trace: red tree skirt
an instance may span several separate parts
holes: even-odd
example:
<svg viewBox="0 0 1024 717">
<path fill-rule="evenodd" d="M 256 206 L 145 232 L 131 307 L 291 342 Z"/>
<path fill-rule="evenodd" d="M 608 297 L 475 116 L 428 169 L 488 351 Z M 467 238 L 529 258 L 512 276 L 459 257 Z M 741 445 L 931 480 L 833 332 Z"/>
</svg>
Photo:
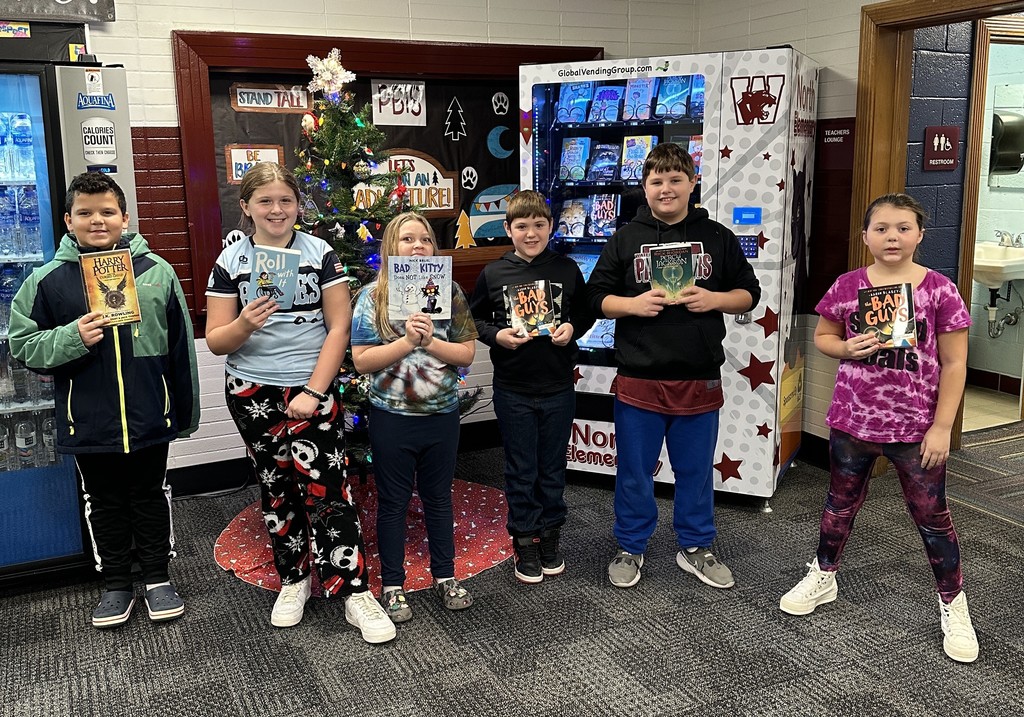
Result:
<svg viewBox="0 0 1024 717">
<path fill-rule="evenodd" d="M 455 480 L 453 486 L 453 508 L 455 520 L 455 572 L 460 581 L 507 560 L 512 554 L 509 536 L 506 529 L 507 504 L 503 493 L 498 489 Z M 245 582 L 274 591 L 280 590 L 280 581 L 273 563 L 273 553 L 258 501 L 238 514 L 221 533 L 214 547 L 214 557 L 219 566 L 234 573 Z M 432 580 L 429 570 L 429 554 L 422 505 L 418 496 L 414 495 L 408 511 L 406 553 L 407 592 L 429 588 Z M 369 589 L 376 595 L 381 594 L 380 566 L 376 532 L 377 495 L 372 478 L 362 485 L 358 479 L 352 479 L 350 488 L 358 504 L 370 574 Z M 315 570 L 312 587 L 314 596 L 322 594 Z"/>
</svg>

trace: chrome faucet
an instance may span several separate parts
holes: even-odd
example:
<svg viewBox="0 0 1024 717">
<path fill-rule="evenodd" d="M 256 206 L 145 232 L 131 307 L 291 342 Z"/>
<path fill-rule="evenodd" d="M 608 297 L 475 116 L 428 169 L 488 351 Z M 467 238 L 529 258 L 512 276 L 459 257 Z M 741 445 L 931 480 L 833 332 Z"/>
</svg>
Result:
<svg viewBox="0 0 1024 717">
<path fill-rule="evenodd" d="M 1013 242 L 1013 246 L 1017 248 L 1024 248 L 1024 232 L 1016 236 Z"/>
<path fill-rule="evenodd" d="M 998 240 L 999 246 L 1003 246 L 1010 247 L 1014 245 L 1014 238 L 1011 232 L 1000 230 L 995 230 L 995 234 Z"/>
</svg>

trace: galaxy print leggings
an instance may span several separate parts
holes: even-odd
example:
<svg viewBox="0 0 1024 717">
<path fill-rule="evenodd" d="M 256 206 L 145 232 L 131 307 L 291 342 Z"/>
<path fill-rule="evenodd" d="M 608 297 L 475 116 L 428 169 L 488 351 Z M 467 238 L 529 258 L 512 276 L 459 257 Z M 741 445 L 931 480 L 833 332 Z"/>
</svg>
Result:
<svg viewBox="0 0 1024 717">
<path fill-rule="evenodd" d="M 945 491 L 946 471 L 945 464 L 926 470 L 920 466 L 920 443 L 876 443 L 860 440 L 849 434 L 833 429 L 829 436 L 831 476 L 828 494 L 820 525 L 820 538 L 817 554 L 819 565 L 823 570 L 836 570 L 839 566 L 843 550 L 851 532 L 854 520 L 866 497 L 871 468 L 876 458 L 884 455 L 896 469 L 909 513 L 920 533 L 935 577 L 939 595 L 944 602 L 951 602 L 962 590 L 962 580 L 959 543 L 948 508 Z"/>
</svg>

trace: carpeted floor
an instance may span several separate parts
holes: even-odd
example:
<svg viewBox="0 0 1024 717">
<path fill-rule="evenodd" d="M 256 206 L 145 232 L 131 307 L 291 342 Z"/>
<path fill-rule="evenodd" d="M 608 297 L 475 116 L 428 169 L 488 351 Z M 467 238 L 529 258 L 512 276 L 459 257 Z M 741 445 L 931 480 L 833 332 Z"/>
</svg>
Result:
<svg viewBox="0 0 1024 717">
<path fill-rule="evenodd" d="M 1024 424 L 1017 422 L 1009 425 L 963 434 L 962 450 L 951 453 L 947 475 L 947 492 L 951 500 L 976 508 L 1024 527 Z"/>
<path fill-rule="evenodd" d="M 786 474 L 767 514 L 752 503 L 720 498 L 716 551 L 738 576 L 735 589 L 710 589 L 675 567 L 669 499 L 659 498 L 663 518 L 649 548 L 643 579 L 634 589 L 620 590 L 608 585 L 605 569 L 613 552 L 611 494 L 605 487 L 573 484 L 567 490 L 571 518 L 565 532 L 568 571 L 535 587 L 516 584 L 507 562 L 466 581 L 477 603 L 464 613 L 447 613 L 428 591 L 409 596 L 416 616 L 389 645 L 367 645 L 344 620 L 341 601 L 314 601 L 300 627 L 276 631 L 268 623 L 273 594 L 240 581 L 213 563 L 214 542 L 225 525 L 256 497 L 253 489 L 218 498 L 189 498 L 174 505 L 181 552 L 171 569 L 189 608 L 184 619 L 155 627 L 140 612 L 122 629 L 103 633 L 88 626 L 87 617 L 99 593 L 96 582 L 0 592 L 0 716 L 168 716 L 368 715 L 415 717 L 443 714 L 497 717 L 638 715 L 786 717 L 1019 715 L 1023 713 L 1024 635 L 1022 584 L 1024 569 L 1024 529 L 968 507 L 955 506 L 971 608 L 982 645 L 979 661 L 966 666 L 944 657 L 931 572 L 891 475 L 876 479 L 849 544 L 839 580 L 839 600 L 803 618 L 780 613 L 778 597 L 805 573 L 804 563 L 812 556 L 828 476 L 821 470 L 798 464 Z M 501 483 L 500 451 L 462 453 L 457 477 L 491 485 Z"/>
</svg>

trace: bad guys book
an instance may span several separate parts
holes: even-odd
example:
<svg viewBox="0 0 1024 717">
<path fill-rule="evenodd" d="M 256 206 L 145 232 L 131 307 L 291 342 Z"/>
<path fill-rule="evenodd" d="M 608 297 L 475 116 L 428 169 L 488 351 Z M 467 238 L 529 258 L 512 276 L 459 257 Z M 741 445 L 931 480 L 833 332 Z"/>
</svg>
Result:
<svg viewBox="0 0 1024 717">
<path fill-rule="evenodd" d="M 916 325 L 912 285 L 907 282 L 898 284 L 862 288 L 858 290 L 858 301 L 861 329 L 861 333 L 874 333 L 880 341 L 880 348 L 909 348 L 917 346 Z"/>
<path fill-rule="evenodd" d="M 596 237 L 610 237 L 615 233 L 620 204 L 620 194 L 592 194 L 590 201 L 589 221 L 590 223 L 589 236 Z"/>
<path fill-rule="evenodd" d="M 536 281 L 506 286 L 507 313 L 511 328 L 520 336 L 546 336 L 551 334 L 558 324 L 558 317 L 555 309 L 550 281 L 545 280 Z"/>
<path fill-rule="evenodd" d="M 432 319 L 451 319 L 452 276 L 452 260 L 450 256 L 410 257 L 390 257 L 384 270 L 388 271 L 388 317 L 390 321 L 403 322 L 414 313 L 425 313 Z"/>
<path fill-rule="evenodd" d="M 100 312 L 110 325 L 134 323 L 141 321 L 141 313 L 131 256 L 129 248 L 82 254 L 79 259 L 87 308 L 89 312 Z"/>
<path fill-rule="evenodd" d="M 254 299 L 267 295 L 276 302 L 281 309 L 292 309 L 297 289 L 301 252 L 295 249 L 256 245 L 254 250 L 253 267 L 250 282 L 250 296 Z"/>
</svg>

